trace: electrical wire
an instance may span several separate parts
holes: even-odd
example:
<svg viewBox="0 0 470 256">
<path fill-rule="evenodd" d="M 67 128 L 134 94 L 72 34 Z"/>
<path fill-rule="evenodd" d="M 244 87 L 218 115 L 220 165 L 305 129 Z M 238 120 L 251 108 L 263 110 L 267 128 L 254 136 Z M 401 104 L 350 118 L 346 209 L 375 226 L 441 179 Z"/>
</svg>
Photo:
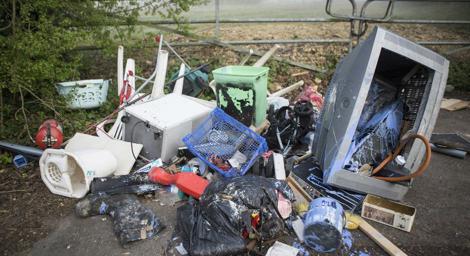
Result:
<svg viewBox="0 0 470 256">
<path fill-rule="evenodd" d="M 133 148 L 134 134 L 136 126 L 141 123 L 145 124 L 147 127 L 148 123 L 149 122 L 147 122 L 140 120 L 136 122 L 133 126 L 131 130 L 131 139 L 130 137 L 131 152 L 133 157 L 137 162 L 137 157 L 135 156 Z"/>
<path fill-rule="evenodd" d="M 430 163 L 431 157 L 431 149 L 430 144 L 427 138 L 420 134 L 411 134 L 401 141 L 397 148 L 395 150 L 393 154 L 389 154 L 377 167 L 372 170 L 372 175 L 374 175 L 381 171 L 385 166 L 398 156 L 404 147 L 413 139 L 419 139 L 424 143 L 426 151 L 425 152 L 425 159 L 418 169 L 418 170 L 411 174 L 397 177 L 390 177 L 374 176 L 375 178 L 386 181 L 390 182 L 394 182 L 407 181 L 419 176 L 421 176 L 428 167 Z"/>
</svg>

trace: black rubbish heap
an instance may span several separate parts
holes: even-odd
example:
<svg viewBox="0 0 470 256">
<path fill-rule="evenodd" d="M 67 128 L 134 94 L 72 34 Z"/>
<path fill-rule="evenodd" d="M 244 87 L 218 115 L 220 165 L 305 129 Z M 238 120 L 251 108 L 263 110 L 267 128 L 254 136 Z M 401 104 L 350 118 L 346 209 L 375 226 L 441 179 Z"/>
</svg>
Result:
<svg viewBox="0 0 470 256">
<path fill-rule="evenodd" d="M 259 176 L 243 176 L 225 180 L 217 180 L 209 184 L 199 201 L 193 205 L 189 204 L 179 207 L 177 211 L 177 222 L 176 232 L 182 238 L 184 246 L 192 256 L 209 255 L 238 255 L 245 252 L 249 234 L 256 234 L 257 240 L 269 240 L 282 235 L 285 230 L 284 222 L 278 210 L 278 192 L 291 202 L 295 199 L 292 191 L 286 182 Z M 254 226 L 252 220 L 255 215 L 259 215 L 259 224 Z"/>
</svg>

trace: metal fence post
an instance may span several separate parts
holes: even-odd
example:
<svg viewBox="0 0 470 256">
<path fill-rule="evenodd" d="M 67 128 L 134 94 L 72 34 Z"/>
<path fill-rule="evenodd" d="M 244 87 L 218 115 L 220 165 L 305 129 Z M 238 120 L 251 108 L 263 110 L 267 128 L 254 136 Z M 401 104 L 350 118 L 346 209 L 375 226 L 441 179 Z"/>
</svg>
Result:
<svg viewBox="0 0 470 256">
<path fill-rule="evenodd" d="M 218 41 L 219 40 L 220 34 L 220 4 L 219 0 L 215 0 L 215 37 Z"/>
</svg>

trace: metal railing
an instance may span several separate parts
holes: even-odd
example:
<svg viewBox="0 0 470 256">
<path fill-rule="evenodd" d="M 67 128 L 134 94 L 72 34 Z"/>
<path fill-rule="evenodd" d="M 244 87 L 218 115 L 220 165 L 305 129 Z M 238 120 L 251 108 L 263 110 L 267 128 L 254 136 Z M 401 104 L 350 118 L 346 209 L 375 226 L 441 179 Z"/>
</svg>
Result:
<svg viewBox="0 0 470 256">
<path fill-rule="evenodd" d="M 366 33 L 369 23 L 415 24 L 447 24 L 451 25 L 470 24 L 470 20 L 449 20 L 419 19 L 393 19 L 394 6 L 397 0 L 378 0 L 387 3 L 383 16 L 378 18 L 367 17 L 366 12 L 371 3 L 377 0 L 366 0 L 360 8 L 356 0 L 348 0 L 351 5 L 351 15 L 345 15 L 332 12 L 333 0 L 326 0 L 325 8 L 325 12 L 331 18 L 264 18 L 242 19 L 222 19 L 220 16 L 220 0 L 215 0 L 214 5 L 215 14 L 213 19 L 189 20 L 188 24 L 215 24 L 214 40 L 220 40 L 220 24 L 229 23 L 312 23 L 335 22 L 346 22 L 350 23 L 349 39 L 343 38 L 329 38 L 308 39 L 276 40 L 249 40 L 221 41 L 224 43 L 236 45 L 259 44 L 302 44 L 306 43 L 321 44 L 349 44 L 350 50 L 355 43 L 359 42 L 362 36 Z M 454 41 L 446 40 L 432 41 L 418 41 L 417 43 L 424 45 L 449 45 L 466 46 L 470 45 L 470 41 L 466 40 Z M 156 21 L 146 22 L 146 24 L 165 25 L 177 24 L 173 21 L 169 20 L 160 20 Z M 178 46 L 203 45 L 208 42 L 200 41 L 196 42 L 181 43 L 175 42 L 172 45 Z M 469 2 L 460 0 L 452 0 L 447 2 Z M 437 0 L 429 0 L 433 2 L 444 2 Z M 416 2 L 412 0 L 406 2 Z"/>
</svg>

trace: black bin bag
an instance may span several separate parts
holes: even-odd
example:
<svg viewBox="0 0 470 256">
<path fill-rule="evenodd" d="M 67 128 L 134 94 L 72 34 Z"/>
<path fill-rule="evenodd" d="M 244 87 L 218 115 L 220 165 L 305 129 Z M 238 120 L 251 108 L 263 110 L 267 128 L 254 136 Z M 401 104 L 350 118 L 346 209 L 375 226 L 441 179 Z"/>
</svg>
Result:
<svg viewBox="0 0 470 256">
<path fill-rule="evenodd" d="M 261 218 L 260 225 L 257 229 L 264 239 L 271 239 L 280 235 L 284 228 L 284 223 L 277 211 L 278 191 L 282 193 L 284 197 L 292 201 L 294 196 L 292 191 L 286 182 L 258 176 L 243 176 L 225 180 L 217 180 L 209 184 L 199 201 L 193 205 L 185 205 L 178 208 L 177 213 L 177 231 L 183 239 L 185 247 L 192 256 L 213 255 L 238 255 L 245 252 L 246 241 L 242 235 L 243 231 L 252 231 L 251 218 L 251 213 L 259 213 Z"/>
</svg>

